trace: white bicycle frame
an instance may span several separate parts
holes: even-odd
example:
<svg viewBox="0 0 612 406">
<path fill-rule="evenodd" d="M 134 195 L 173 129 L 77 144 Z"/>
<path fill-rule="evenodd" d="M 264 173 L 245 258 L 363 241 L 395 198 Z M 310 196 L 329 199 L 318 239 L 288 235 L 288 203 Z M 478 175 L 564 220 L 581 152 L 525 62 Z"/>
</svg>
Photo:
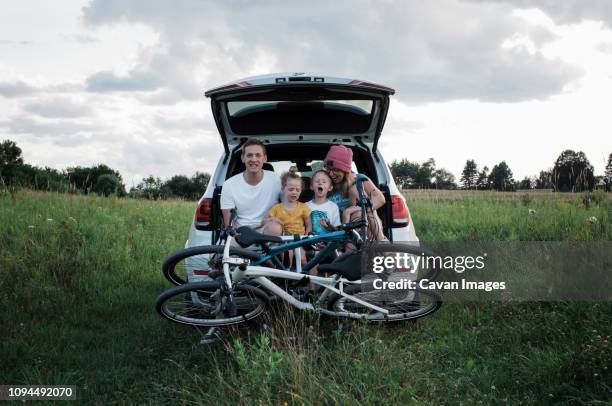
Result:
<svg viewBox="0 0 612 406">
<path fill-rule="evenodd" d="M 224 249 L 223 260 L 222 259 L 224 276 L 227 286 L 232 286 L 232 282 L 239 282 L 245 280 L 254 280 L 266 290 L 276 295 L 298 309 L 314 311 L 330 315 L 364 319 L 364 314 L 359 314 L 347 312 L 340 312 L 329 310 L 322 306 L 331 293 L 336 293 L 354 302 L 386 315 L 389 311 L 344 292 L 343 288 L 344 284 L 354 284 L 361 283 L 361 280 L 351 281 L 334 275 L 330 277 L 324 277 L 308 275 L 309 281 L 325 289 L 315 304 L 300 301 L 267 278 L 274 278 L 292 280 L 302 280 L 305 276 L 301 271 L 301 267 L 298 267 L 298 273 L 261 266 L 249 266 L 249 260 L 230 257 L 230 247 L 233 236 L 228 236 Z M 300 263 L 299 251 L 296 256 L 296 265 Z M 230 272 L 230 265 L 237 266 Z M 339 289 L 334 286 L 339 282 Z M 379 316 L 373 313 L 372 317 Z"/>
</svg>

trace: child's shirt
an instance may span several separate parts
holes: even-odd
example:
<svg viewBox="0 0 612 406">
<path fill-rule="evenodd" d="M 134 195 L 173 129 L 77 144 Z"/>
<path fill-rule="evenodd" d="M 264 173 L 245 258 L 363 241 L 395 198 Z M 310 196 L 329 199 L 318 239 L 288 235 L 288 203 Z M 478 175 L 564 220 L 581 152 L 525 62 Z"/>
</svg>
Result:
<svg viewBox="0 0 612 406">
<path fill-rule="evenodd" d="M 288 235 L 305 235 L 305 222 L 309 217 L 311 213 L 311 209 L 305 204 L 301 202 L 297 202 L 297 207 L 292 210 L 287 210 L 283 205 L 283 203 L 275 204 L 270 210 L 268 214 L 277 218 L 283 223 L 283 234 Z"/>
<path fill-rule="evenodd" d="M 318 204 L 311 200 L 305 204 L 311 209 L 310 217 L 311 215 L 312 229 L 313 234 L 323 234 L 328 232 L 320 223 L 321 219 L 325 219 L 329 220 L 330 224 L 335 227 L 340 225 L 340 217 L 338 205 L 333 202 L 328 200 L 324 203 Z"/>
</svg>

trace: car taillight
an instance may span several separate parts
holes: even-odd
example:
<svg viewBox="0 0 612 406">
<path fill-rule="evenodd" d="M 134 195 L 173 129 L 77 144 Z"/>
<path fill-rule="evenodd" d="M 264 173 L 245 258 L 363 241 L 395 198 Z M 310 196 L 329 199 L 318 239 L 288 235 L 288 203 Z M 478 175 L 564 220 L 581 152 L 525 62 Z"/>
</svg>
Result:
<svg viewBox="0 0 612 406">
<path fill-rule="evenodd" d="M 207 225 L 210 223 L 212 215 L 212 204 L 213 198 L 202 198 L 197 205 L 195 214 L 196 222 L 201 223 L 207 223 L 202 225 Z"/>
<path fill-rule="evenodd" d="M 400 195 L 392 195 L 392 206 L 393 228 L 407 227 L 410 222 L 410 214 L 404 198 Z"/>
</svg>

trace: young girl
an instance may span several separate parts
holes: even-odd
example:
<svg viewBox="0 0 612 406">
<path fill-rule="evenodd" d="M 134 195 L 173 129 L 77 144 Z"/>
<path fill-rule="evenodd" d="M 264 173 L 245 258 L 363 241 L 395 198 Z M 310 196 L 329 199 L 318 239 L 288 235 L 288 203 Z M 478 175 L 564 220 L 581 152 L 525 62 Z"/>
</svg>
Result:
<svg viewBox="0 0 612 406">
<path fill-rule="evenodd" d="M 305 204 L 298 201 L 303 186 L 303 182 L 301 178 L 297 173 L 297 168 L 293 167 L 281 176 L 281 192 L 283 196 L 283 202 L 275 205 L 269 210 L 268 215 L 265 222 L 278 222 L 282 227 L 283 235 L 306 235 L 312 231 L 312 225 L 310 215 L 312 210 Z M 306 256 L 302 253 L 301 260 L 302 264 L 306 265 Z M 290 260 L 292 261 L 292 252 L 290 252 Z"/>
<path fill-rule="evenodd" d="M 325 170 L 319 170 L 313 174 L 311 182 L 311 189 L 314 193 L 313 200 L 306 203 L 311 210 L 311 215 L 312 229 L 314 234 L 323 234 L 334 229 L 340 225 L 340 216 L 337 204 L 328 200 L 328 195 L 333 189 L 332 179 Z M 310 275 L 318 275 L 318 265 L 310 269 Z M 310 282 L 309 287 L 310 291 L 315 291 L 315 285 Z"/>
<path fill-rule="evenodd" d="M 332 179 L 327 172 L 323 170 L 319 170 L 312 175 L 311 185 L 311 189 L 314 193 L 313 199 L 305 204 L 311 209 L 311 216 L 312 230 L 313 234 L 322 234 L 335 228 L 340 225 L 340 219 L 339 210 L 337 204 L 328 200 L 328 195 L 333 189 Z"/>
</svg>

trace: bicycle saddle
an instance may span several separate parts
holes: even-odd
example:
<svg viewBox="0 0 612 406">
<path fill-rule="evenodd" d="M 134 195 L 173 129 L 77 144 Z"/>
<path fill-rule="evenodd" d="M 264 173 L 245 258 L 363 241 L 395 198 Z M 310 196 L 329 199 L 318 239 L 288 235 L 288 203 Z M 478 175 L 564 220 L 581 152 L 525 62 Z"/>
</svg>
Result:
<svg viewBox="0 0 612 406">
<path fill-rule="evenodd" d="M 276 243 L 280 243 L 283 241 L 280 237 L 262 234 L 257 232 L 246 226 L 243 226 L 236 229 L 237 234 L 235 237 L 235 239 L 242 248 L 247 247 L 254 244 L 258 244 L 267 242 Z"/>
<path fill-rule="evenodd" d="M 326 272 L 332 274 L 337 274 L 351 281 L 361 279 L 361 253 L 347 253 L 337 258 L 333 263 L 327 264 L 320 264 L 318 267 L 318 272 Z"/>
</svg>

